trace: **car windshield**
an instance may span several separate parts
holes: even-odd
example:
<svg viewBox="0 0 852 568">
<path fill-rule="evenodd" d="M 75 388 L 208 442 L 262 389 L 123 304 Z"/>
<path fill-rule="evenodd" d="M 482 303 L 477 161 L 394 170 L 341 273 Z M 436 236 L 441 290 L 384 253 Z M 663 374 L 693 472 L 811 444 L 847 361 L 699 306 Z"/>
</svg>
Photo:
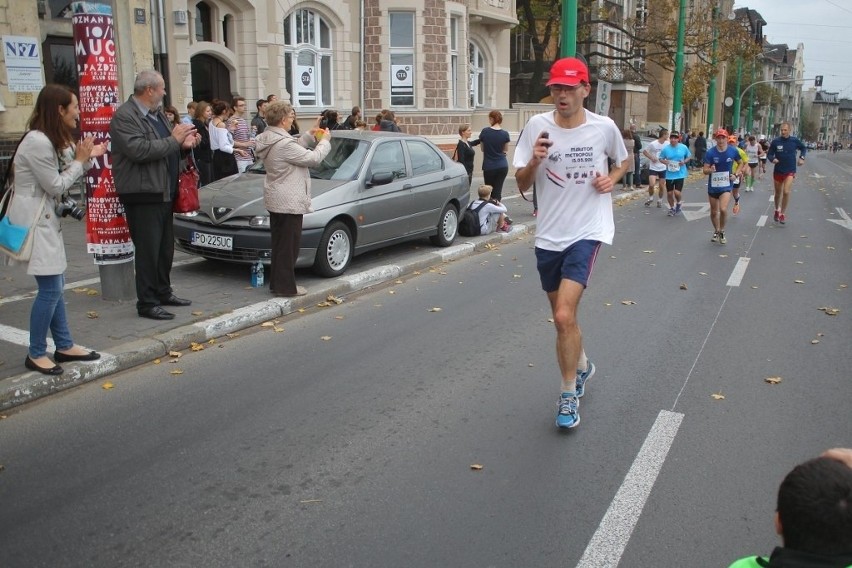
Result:
<svg viewBox="0 0 852 568">
<path fill-rule="evenodd" d="M 315 179 L 338 180 L 350 180 L 356 177 L 369 147 L 369 143 L 363 140 L 331 137 L 331 150 L 324 160 L 314 168 L 310 168 L 310 176 Z M 265 169 L 262 161 L 258 160 L 245 171 L 252 173 L 265 174 Z"/>
</svg>

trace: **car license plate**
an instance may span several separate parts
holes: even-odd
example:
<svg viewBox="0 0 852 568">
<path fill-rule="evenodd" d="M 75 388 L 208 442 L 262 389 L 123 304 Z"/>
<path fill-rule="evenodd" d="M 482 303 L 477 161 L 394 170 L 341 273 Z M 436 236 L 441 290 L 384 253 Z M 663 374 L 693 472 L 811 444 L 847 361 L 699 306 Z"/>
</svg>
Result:
<svg viewBox="0 0 852 568">
<path fill-rule="evenodd" d="M 193 245 L 202 247 L 229 251 L 233 249 L 233 237 L 216 235 L 198 232 L 193 232 L 191 242 Z"/>
</svg>

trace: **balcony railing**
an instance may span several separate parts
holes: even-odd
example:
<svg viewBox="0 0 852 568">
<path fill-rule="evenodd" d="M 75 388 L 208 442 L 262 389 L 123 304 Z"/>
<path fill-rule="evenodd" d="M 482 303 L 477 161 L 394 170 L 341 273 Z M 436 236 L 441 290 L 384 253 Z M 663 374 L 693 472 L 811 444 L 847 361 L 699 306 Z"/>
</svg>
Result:
<svg viewBox="0 0 852 568">
<path fill-rule="evenodd" d="M 619 82 L 642 83 L 646 82 L 641 73 L 627 63 L 617 63 L 593 65 L 590 70 L 596 76 L 598 80 L 603 80 L 609 82 Z"/>
</svg>

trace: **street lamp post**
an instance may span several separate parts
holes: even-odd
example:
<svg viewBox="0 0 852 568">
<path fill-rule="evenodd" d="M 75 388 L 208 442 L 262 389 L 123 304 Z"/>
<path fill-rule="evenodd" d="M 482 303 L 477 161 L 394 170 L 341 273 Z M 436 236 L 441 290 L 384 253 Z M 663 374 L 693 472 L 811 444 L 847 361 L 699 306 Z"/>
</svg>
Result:
<svg viewBox="0 0 852 568">
<path fill-rule="evenodd" d="M 685 29 L 686 11 L 687 5 L 685 0 L 680 0 L 678 26 L 677 49 L 675 61 L 675 68 L 672 116 L 671 130 L 679 129 L 680 125 L 680 117 L 682 109 L 682 100 L 683 80 L 684 58 Z"/>
<path fill-rule="evenodd" d="M 751 132 L 753 125 L 753 108 L 755 103 L 754 96 L 756 91 L 752 90 L 749 96 L 749 104 L 746 125 L 746 132 Z M 753 60 L 751 66 L 751 82 L 754 83 L 755 67 Z"/>
<path fill-rule="evenodd" d="M 707 123 L 708 136 L 712 135 L 715 117 L 716 81 L 717 69 L 717 55 L 718 29 L 715 23 L 718 16 L 718 7 L 714 6 L 712 16 L 713 26 L 713 41 L 711 50 L 712 74 L 708 89 L 708 96 Z"/>
<path fill-rule="evenodd" d="M 736 95 L 736 102 L 733 111 L 732 123 L 734 133 L 739 130 L 739 126 L 740 114 L 742 98 L 740 90 L 741 89 L 742 69 L 742 58 L 738 56 L 737 63 L 736 90 L 735 97 Z"/>
<path fill-rule="evenodd" d="M 572 57 L 576 56 L 577 28 L 578 4 L 577 0 L 563 0 L 562 11 L 562 57 Z"/>
</svg>

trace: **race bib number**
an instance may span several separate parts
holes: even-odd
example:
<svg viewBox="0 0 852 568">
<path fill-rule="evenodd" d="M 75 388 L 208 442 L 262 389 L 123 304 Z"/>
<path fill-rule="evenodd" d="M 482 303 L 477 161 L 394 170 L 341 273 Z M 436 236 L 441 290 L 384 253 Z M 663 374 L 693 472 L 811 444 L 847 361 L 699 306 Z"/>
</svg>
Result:
<svg viewBox="0 0 852 568">
<path fill-rule="evenodd" d="M 710 183 L 712 188 L 727 188 L 731 185 L 729 172 L 712 172 L 710 175 Z"/>
<path fill-rule="evenodd" d="M 673 172 L 675 173 L 680 172 L 681 167 L 679 162 L 673 161 L 669 161 L 667 165 L 667 169 L 669 172 Z"/>
</svg>

